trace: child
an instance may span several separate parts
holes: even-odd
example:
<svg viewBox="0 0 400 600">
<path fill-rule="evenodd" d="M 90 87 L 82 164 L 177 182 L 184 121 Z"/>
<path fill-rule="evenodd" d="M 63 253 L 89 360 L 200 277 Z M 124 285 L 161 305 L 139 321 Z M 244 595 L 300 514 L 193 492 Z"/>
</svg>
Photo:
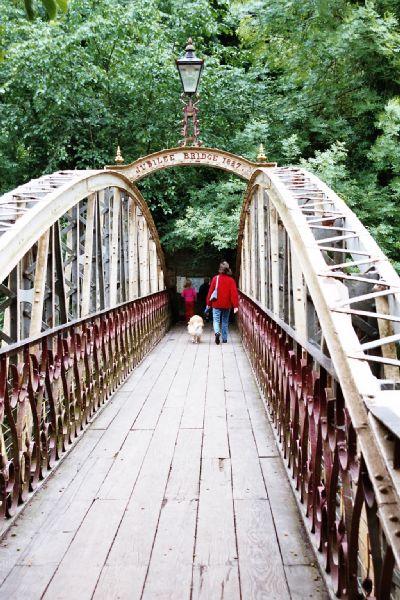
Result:
<svg viewBox="0 0 400 600">
<path fill-rule="evenodd" d="M 195 288 L 193 288 L 191 280 L 187 279 L 184 285 L 184 288 L 181 295 L 184 299 L 185 303 L 185 312 L 186 322 L 188 323 L 191 317 L 194 316 L 194 308 L 197 295 Z"/>
</svg>

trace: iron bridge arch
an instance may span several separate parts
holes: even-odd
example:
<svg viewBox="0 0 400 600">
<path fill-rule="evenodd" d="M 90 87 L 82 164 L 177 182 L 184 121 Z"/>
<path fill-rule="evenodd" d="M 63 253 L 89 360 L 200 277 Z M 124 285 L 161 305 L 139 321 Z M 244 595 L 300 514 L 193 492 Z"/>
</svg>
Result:
<svg viewBox="0 0 400 600">
<path fill-rule="evenodd" d="M 222 169 L 249 181 L 239 226 L 237 271 L 241 293 L 240 326 L 242 337 L 267 405 L 292 481 L 324 568 L 338 597 L 359 598 L 362 582 L 372 578 L 373 594 L 380 600 L 395 597 L 400 563 L 400 455 L 399 402 L 400 278 L 353 212 L 320 180 L 303 169 L 256 163 L 218 149 L 200 148 L 174 148 L 155 153 L 127 165 L 108 167 L 104 170 L 59 172 L 28 183 L 0 198 L 0 277 L 4 320 L 1 337 L 10 345 L 0 349 L 0 450 L 1 454 L 0 505 L 5 516 L 11 515 L 106 399 L 165 331 L 169 324 L 168 298 L 164 288 L 164 260 L 154 222 L 134 182 L 161 169 L 176 166 L 204 166 Z"/>
</svg>

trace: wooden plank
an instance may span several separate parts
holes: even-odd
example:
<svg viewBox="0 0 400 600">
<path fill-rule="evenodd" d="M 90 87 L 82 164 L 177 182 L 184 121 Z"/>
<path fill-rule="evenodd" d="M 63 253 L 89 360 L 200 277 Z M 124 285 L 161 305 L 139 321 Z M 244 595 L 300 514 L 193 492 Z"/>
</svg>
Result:
<svg viewBox="0 0 400 600">
<path fill-rule="evenodd" d="M 50 563 L 50 565 L 32 565 L 28 568 L 24 566 L 17 565 L 2 585 L 0 589 L 0 599 L 7 600 L 13 599 L 17 600 L 25 598 L 35 600 L 40 598 L 52 576 L 57 566 Z"/>
<path fill-rule="evenodd" d="M 149 354 L 145 358 L 135 369 L 130 376 L 120 388 L 113 395 L 102 412 L 93 422 L 90 429 L 107 429 L 116 416 L 130 400 L 139 386 L 142 394 L 146 389 L 149 393 L 157 378 L 161 374 L 166 363 L 173 350 L 172 344 L 167 346 L 165 341 L 161 341 L 159 345 Z"/>
<path fill-rule="evenodd" d="M 152 431 L 130 431 L 117 455 L 111 468 L 97 495 L 99 499 L 109 500 L 111 499 L 128 501 L 139 473 L 152 436 Z"/>
<path fill-rule="evenodd" d="M 238 428 L 251 430 L 251 424 L 247 407 L 245 397 L 243 392 L 227 391 L 226 394 L 226 407 L 228 430 Z"/>
<path fill-rule="evenodd" d="M 28 572 L 33 566 L 42 568 L 43 572 L 35 584 L 35 589 L 39 598 L 43 594 L 52 576 L 67 551 L 88 511 L 96 498 L 96 493 L 112 463 L 111 459 L 106 460 L 94 459 L 90 457 L 79 467 L 78 474 L 65 490 L 58 485 L 50 485 L 48 503 L 53 495 L 58 492 L 59 498 L 55 498 L 52 509 L 45 514 L 45 518 L 31 540 L 19 554 L 18 559 L 19 566 L 18 571 L 21 575 L 21 582 L 11 573 L 7 587 L 11 591 L 11 583 L 13 587 L 13 592 L 17 598 L 27 577 L 22 572 L 24 568 Z M 51 564 L 53 568 L 50 573 L 49 567 Z"/>
<path fill-rule="evenodd" d="M 265 413 L 264 407 L 258 408 L 250 407 L 248 408 L 249 412 L 253 434 L 256 444 L 258 455 L 260 457 L 279 457 L 279 450 L 270 424 Z"/>
<path fill-rule="evenodd" d="M 271 458 L 261 459 L 261 464 L 264 476 L 266 486 L 275 524 L 284 565 L 290 565 L 309 564 L 315 561 L 315 557 L 302 522 L 293 493 L 288 480 L 284 466 L 280 457 L 276 458 Z M 283 505 L 285 508 L 284 512 L 282 509 Z"/>
<path fill-rule="evenodd" d="M 223 412 L 218 408 L 208 407 L 206 403 L 204 422 L 204 432 L 203 449 L 202 454 L 203 458 L 216 459 L 228 459 L 230 456 L 228 442 L 226 415 L 225 410 Z"/>
<path fill-rule="evenodd" d="M 101 569 L 105 561 L 119 524 L 125 507 L 125 502 L 117 500 L 102 500 L 96 499 L 93 503 L 78 532 L 70 546 L 43 596 L 44 599 L 65 599 L 78 598 L 82 600 L 91 599 Z"/>
<path fill-rule="evenodd" d="M 270 424 L 263 401 L 258 391 L 250 391 L 246 390 L 244 393 L 245 401 L 247 408 L 259 457 L 279 456 L 279 450 L 276 443 L 271 424 Z"/>
<path fill-rule="evenodd" d="M 91 425 L 91 429 L 96 430 L 106 430 L 110 425 L 113 420 L 123 407 L 129 400 L 132 396 L 132 391 L 126 391 L 118 390 L 109 400 L 106 407 L 101 412 L 98 417 L 94 419 Z"/>
<path fill-rule="evenodd" d="M 203 449 L 202 454 L 203 458 L 229 458 L 230 455 L 229 450 L 227 433 L 226 410 L 221 347 L 211 344 L 210 348 L 205 410 L 204 415 L 204 432 Z"/>
<path fill-rule="evenodd" d="M 317 600 L 329 600 L 331 597 L 327 591 L 318 568 L 312 565 L 291 565 L 285 567 L 285 570 L 288 582 L 291 600 L 305 600 L 309 598 Z"/>
<path fill-rule="evenodd" d="M 126 391 L 136 389 L 137 385 L 137 378 L 141 372 L 142 364 L 145 369 L 151 368 L 153 371 L 154 358 L 159 363 L 158 372 L 159 374 L 162 370 L 166 362 L 173 352 L 174 350 L 174 345 L 170 342 L 172 342 L 171 334 L 167 334 L 159 343 L 153 351 L 143 359 L 143 361 L 135 369 L 129 377 L 120 388 L 121 390 Z M 146 377 L 142 379 L 141 386 L 145 384 L 149 390 L 154 383 L 154 379 L 157 375 L 157 371 L 154 371 L 154 377 L 152 377 L 146 373 Z"/>
<path fill-rule="evenodd" d="M 201 473 L 199 510 L 195 551 L 195 566 L 229 566 L 237 562 L 237 554 L 234 523 L 231 474 L 231 464 L 229 459 L 203 459 Z"/>
<path fill-rule="evenodd" d="M 172 466 L 165 495 L 164 497 L 169 501 L 174 500 L 178 501 L 198 499 L 199 495 L 200 463 L 202 440 L 202 430 L 196 430 L 180 429 L 178 436 Z"/>
<path fill-rule="evenodd" d="M 234 500 L 238 547 L 240 579 L 242 598 L 268 598 L 268 600 L 279 600 L 290 597 L 272 516 L 268 500 Z"/>
<path fill-rule="evenodd" d="M 202 599 L 217 597 L 232 600 L 240 598 L 238 571 L 238 561 L 234 522 L 230 463 L 230 459 L 202 459 L 199 508 L 194 559 L 193 598 Z"/>
<path fill-rule="evenodd" d="M 234 499 L 267 499 L 267 495 L 254 439 L 251 429 L 235 429 L 230 428 L 228 432 L 231 455 L 232 473 L 233 495 Z"/>
<path fill-rule="evenodd" d="M 155 537 L 164 495 L 172 460 L 182 411 L 178 408 L 164 408 L 151 442 L 134 489 L 105 565 L 102 572 L 93 598 L 101 599 L 112 597 L 128 597 L 132 600 L 141 597 L 142 589 Z"/>
<path fill-rule="evenodd" d="M 68 487 L 63 493 L 62 497 L 42 528 L 36 536 L 35 542 L 24 554 L 21 560 L 25 565 L 59 563 L 62 559 L 70 544 L 74 538 L 87 512 L 99 494 L 99 490 L 114 464 L 117 458 L 106 455 L 104 457 L 101 446 L 98 453 L 93 451 L 79 469 L 79 474 Z"/>
<path fill-rule="evenodd" d="M 0 560 L 0 583 L 4 580 L 14 565 L 21 561 L 23 556 L 36 545 L 35 536 L 41 532 L 46 524 L 52 519 L 64 499 L 64 493 L 72 489 L 75 485 L 79 485 L 79 479 L 82 475 L 82 465 L 101 437 L 102 432 L 94 432 L 88 431 L 78 442 L 73 452 L 68 455 L 46 483 L 45 482 L 41 488 L 30 501 L 1 542 L 1 548 L 7 548 L 7 563 Z"/>
<path fill-rule="evenodd" d="M 206 408 L 212 408 L 218 410 L 222 413 L 225 413 L 225 404 L 224 385 L 221 347 L 214 344 L 211 344 L 209 352 L 209 359 L 208 378 L 206 396 Z"/>
<path fill-rule="evenodd" d="M 124 562 L 120 564 L 114 562 L 110 564 L 107 561 L 102 570 L 101 576 L 97 584 L 93 597 L 94 600 L 123 600 L 127 599 L 132 600 L 140 600 L 148 568 L 146 564 L 140 565 L 136 564 L 132 565 L 128 562 Z"/>
<path fill-rule="evenodd" d="M 191 343 L 188 335 L 182 338 L 183 348 L 183 354 L 182 359 L 173 379 L 166 398 L 165 406 L 184 406 L 192 373 L 194 368 L 195 359 L 198 351 L 199 346 Z"/>
<path fill-rule="evenodd" d="M 195 567 L 193 573 L 193 587 L 191 600 L 209 600 L 213 599 L 224 600 L 242 600 L 239 584 L 238 566 L 236 562 L 232 565 L 220 566 L 205 566 Z"/>
<path fill-rule="evenodd" d="M 223 347 L 223 367 L 224 383 L 224 387 L 226 391 L 234 391 L 243 392 L 242 384 L 237 364 L 236 357 L 233 345 L 234 341 L 231 334 L 230 344 Z"/>
<path fill-rule="evenodd" d="M 171 501 L 164 500 L 150 563 L 148 575 L 145 582 L 142 600 L 176 600 L 189 599 L 191 591 L 193 552 L 198 500 Z"/>
<path fill-rule="evenodd" d="M 173 382 L 186 349 L 186 339 L 181 336 L 176 341 L 174 347 L 174 351 L 168 359 L 162 373 L 157 379 L 142 408 L 136 420 L 132 425 L 132 429 L 154 429 L 156 426 L 170 389 Z"/>
<path fill-rule="evenodd" d="M 235 352 L 238 369 L 241 378 L 242 388 L 245 392 L 249 391 L 251 392 L 258 393 L 258 389 L 249 361 L 245 352 L 243 348 L 238 348 L 236 345 Z"/>
<path fill-rule="evenodd" d="M 121 449 L 129 430 L 132 426 L 140 412 L 149 394 L 147 389 L 139 389 L 137 392 L 131 395 L 125 404 L 123 410 L 120 410 L 112 421 L 102 437 L 102 445 L 97 447 L 94 452 L 95 455 L 105 457 L 109 456 L 113 457 Z"/>
<path fill-rule="evenodd" d="M 200 344 L 196 355 L 187 392 L 181 424 L 181 428 L 203 428 L 206 391 L 207 390 L 209 354 L 211 330 L 209 330 Z"/>
</svg>

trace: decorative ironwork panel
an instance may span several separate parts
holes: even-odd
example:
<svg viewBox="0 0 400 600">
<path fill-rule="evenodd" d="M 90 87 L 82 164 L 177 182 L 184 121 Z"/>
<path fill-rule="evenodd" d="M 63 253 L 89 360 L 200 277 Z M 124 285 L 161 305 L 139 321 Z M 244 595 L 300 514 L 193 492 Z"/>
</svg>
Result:
<svg viewBox="0 0 400 600">
<path fill-rule="evenodd" d="M 30 493 L 47 474 L 96 413 L 132 370 L 161 338 L 169 327 L 170 319 L 168 293 L 163 291 L 121 305 L 93 316 L 87 317 L 56 328 L 47 333 L 0 350 L 0 511 L 3 518 L 12 516 L 20 504 L 26 501 Z"/>
<path fill-rule="evenodd" d="M 239 324 L 244 345 L 253 367 L 258 382 L 267 403 L 266 407 L 272 421 L 293 486 L 303 506 L 315 546 L 321 554 L 326 572 L 330 574 L 337 597 L 353 599 L 364 597 L 382 600 L 399 597 L 398 576 L 393 554 L 377 511 L 378 503 L 367 467 L 357 444 L 357 436 L 344 400 L 339 382 L 320 365 L 316 357 L 307 352 L 301 345 L 255 302 L 241 292 L 240 297 Z M 396 513 L 391 518 L 392 526 L 397 529 L 396 535 L 400 535 L 400 525 Z"/>
</svg>

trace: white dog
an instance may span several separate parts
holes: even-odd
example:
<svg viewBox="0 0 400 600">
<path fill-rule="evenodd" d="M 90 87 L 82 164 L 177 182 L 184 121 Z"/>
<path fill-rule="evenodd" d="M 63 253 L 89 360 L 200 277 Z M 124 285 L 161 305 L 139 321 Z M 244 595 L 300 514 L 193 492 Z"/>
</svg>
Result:
<svg viewBox="0 0 400 600">
<path fill-rule="evenodd" d="M 203 331 L 204 325 L 203 318 L 195 314 L 189 321 L 188 326 L 188 332 L 190 336 L 191 334 L 192 339 L 192 343 L 199 343 Z"/>
</svg>

